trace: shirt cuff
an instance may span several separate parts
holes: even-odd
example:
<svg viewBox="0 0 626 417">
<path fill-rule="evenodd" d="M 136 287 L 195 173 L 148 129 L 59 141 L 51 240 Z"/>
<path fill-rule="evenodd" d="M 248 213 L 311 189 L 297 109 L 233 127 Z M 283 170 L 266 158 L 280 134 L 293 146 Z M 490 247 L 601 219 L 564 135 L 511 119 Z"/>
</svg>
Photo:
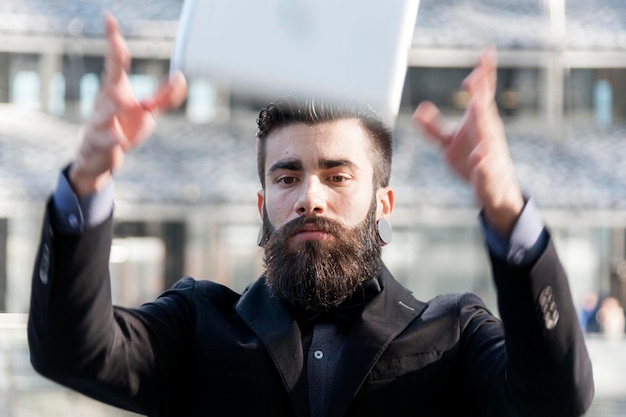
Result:
<svg viewBox="0 0 626 417">
<path fill-rule="evenodd" d="M 481 213 L 480 219 L 483 232 L 487 246 L 491 253 L 498 258 L 505 260 L 512 265 L 518 266 L 532 264 L 537 260 L 545 246 L 547 239 L 547 234 L 545 230 L 545 226 L 536 205 L 532 199 L 528 199 L 520 216 L 516 223 L 510 236 L 505 235 L 493 229 Z"/>
<path fill-rule="evenodd" d="M 69 166 L 60 173 L 57 185 L 52 197 L 54 209 L 52 215 L 56 226 L 60 231 L 68 233 L 81 233 L 87 228 L 94 227 L 104 222 L 111 214 L 113 210 L 113 183 L 111 180 L 104 189 L 100 191 L 84 197 L 78 198 L 72 189 L 68 178 Z"/>
</svg>

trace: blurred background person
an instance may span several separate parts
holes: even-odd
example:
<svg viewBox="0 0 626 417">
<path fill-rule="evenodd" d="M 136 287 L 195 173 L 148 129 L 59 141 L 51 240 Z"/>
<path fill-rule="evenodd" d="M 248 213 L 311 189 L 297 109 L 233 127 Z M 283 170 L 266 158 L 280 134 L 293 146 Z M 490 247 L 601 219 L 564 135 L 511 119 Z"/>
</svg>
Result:
<svg viewBox="0 0 626 417">
<path fill-rule="evenodd" d="M 624 310 L 617 298 L 609 296 L 603 299 L 599 305 L 596 315 L 596 319 L 599 325 L 600 330 L 605 336 L 613 338 L 622 337 L 624 333 L 626 325 L 626 319 L 624 315 Z"/>
</svg>

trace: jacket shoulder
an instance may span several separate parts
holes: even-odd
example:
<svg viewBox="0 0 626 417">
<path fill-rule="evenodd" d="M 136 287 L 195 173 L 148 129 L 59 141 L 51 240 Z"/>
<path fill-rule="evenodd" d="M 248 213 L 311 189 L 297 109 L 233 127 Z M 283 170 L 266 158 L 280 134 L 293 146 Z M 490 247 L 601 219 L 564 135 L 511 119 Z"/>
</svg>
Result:
<svg viewBox="0 0 626 417">
<path fill-rule="evenodd" d="M 198 298 L 211 301 L 211 302 L 221 304 L 225 303 L 232 306 L 242 295 L 224 285 L 208 280 L 201 280 L 190 277 L 184 277 L 171 286 L 172 287 L 164 292 L 159 298 L 168 297 L 181 297 L 189 302 L 194 302 Z"/>
<path fill-rule="evenodd" d="M 427 310 L 423 313 L 456 313 L 460 312 L 463 308 L 470 307 L 480 308 L 488 310 L 484 302 L 477 294 L 469 292 L 463 293 L 450 293 L 436 296 L 427 302 L 428 306 Z"/>
</svg>

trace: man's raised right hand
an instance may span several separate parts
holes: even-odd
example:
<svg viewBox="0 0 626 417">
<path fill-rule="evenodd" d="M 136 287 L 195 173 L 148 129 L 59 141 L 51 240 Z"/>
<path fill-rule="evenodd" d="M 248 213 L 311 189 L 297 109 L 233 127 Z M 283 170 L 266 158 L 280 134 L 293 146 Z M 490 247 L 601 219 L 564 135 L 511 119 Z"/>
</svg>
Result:
<svg viewBox="0 0 626 417">
<path fill-rule="evenodd" d="M 125 154 L 136 147 L 148 138 L 155 129 L 157 113 L 178 107 L 186 99 L 187 87 L 184 76 L 179 72 L 171 73 L 152 98 L 139 102 L 132 92 L 128 76 L 131 59 L 129 50 L 115 18 L 110 13 L 105 13 L 106 36 L 108 45 L 102 78 L 102 85 L 91 116 L 82 132 L 82 140 L 78 155 L 69 173 L 70 182 L 76 194 L 81 197 L 100 190 L 110 181 L 112 172 L 122 166 Z"/>
</svg>

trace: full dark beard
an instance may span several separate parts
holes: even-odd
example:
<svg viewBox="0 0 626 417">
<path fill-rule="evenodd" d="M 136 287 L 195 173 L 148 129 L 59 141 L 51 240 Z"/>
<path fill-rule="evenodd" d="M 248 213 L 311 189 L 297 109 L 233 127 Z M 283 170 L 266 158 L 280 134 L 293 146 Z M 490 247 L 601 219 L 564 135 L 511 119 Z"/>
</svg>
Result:
<svg viewBox="0 0 626 417">
<path fill-rule="evenodd" d="M 268 220 L 263 223 L 263 240 L 266 283 L 272 295 L 280 299 L 287 304 L 305 310 L 317 310 L 330 309 L 339 305 L 353 294 L 361 284 L 369 279 L 376 279 L 382 270 L 381 249 L 376 229 L 375 211 L 376 205 L 374 200 L 364 222 L 351 229 L 347 228 L 335 221 L 322 217 L 300 217 L 275 230 Z M 314 224 L 321 230 L 332 235 L 334 239 L 315 241 L 300 241 L 293 239 L 294 233 L 304 225 L 309 223 Z M 264 219 L 268 218 L 264 207 Z"/>
</svg>

